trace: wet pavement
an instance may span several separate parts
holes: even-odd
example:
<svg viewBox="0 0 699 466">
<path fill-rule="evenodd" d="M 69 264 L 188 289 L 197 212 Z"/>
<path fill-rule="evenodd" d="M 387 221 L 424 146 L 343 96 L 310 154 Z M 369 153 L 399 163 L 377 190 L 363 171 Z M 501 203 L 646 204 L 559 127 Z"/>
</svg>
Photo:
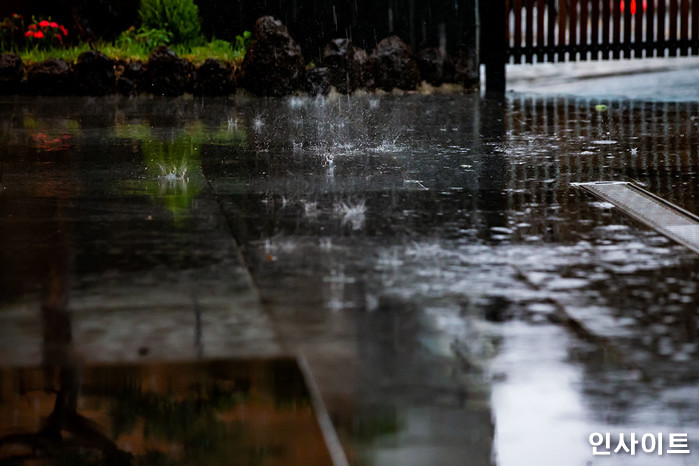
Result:
<svg viewBox="0 0 699 466">
<path fill-rule="evenodd" d="M 692 56 L 687 57 L 652 57 L 641 60 L 635 59 L 554 63 L 541 63 L 533 65 L 507 65 L 507 89 L 516 92 L 531 92 L 549 95 L 563 95 L 593 98 L 622 99 L 662 102 L 699 102 L 699 88 L 696 84 L 699 74 L 699 58 Z"/>
<path fill-rule="evenodd" d="M 309 434 L 314 451 L 328 448 L 336 465 L 344 460 L 332 447 L 335 433 L 351 465 L 692 464 L 699 447 L 698 256 L 571 184 L 594 181 L 632 181 L 691 212 L 698 213 L 699 108 L 698 104 L 515 94 L 502 101 L 471 94 L 265 99 L 76 99 L 8 98 L 0 102 L 0 255 L 0 362 L 4 389 L 0 406 L 26 418 L 37 415 L 11 404 L 28 392 L 16 370 L 57 382 L 55 372 L 84 371 L 85 386 L 109 401 L 115 396 L 93 375 L 110 367 L 130 381 L 161 368 L 175 398 L 182 397 L 192 373 L 218 360 L 238 369 L 262 364 L 271 379 L 287 380 L 290 368 L 271 363 L 285 357 L 297 362 L 304 381 L 295 408 L 278 413 L 247 398 L 228 419 L 273 437 L 248 436 L 244 449 L 267 452 L 248 464 L 310 464 L 305 457 L 285 456 L 284 428 L 254 421 L 275 415 L 280 426 L 296 416 L 306 432 L 324 431 L 325 439 Z M 688 433 L 691 454 L 593 455 L 587 438 L 592 432 Z M 143 451 L 108 430 L 114 421 L 96 417 L 111 443 L 144 463 Z M 0 423 L 0 437 L 38 429 L 39 423 Z M 314 409 L 318 425 L 307 424 L 309 405 Z M 42 397 L 61 399 L 55 384 Z M 224 390 L 237 391 L 219 371 Z M 175 447 L 167 451 L 178 461 L 185 461 Z M 0 442 L 0 459 L 13 454 Z M 259 416 L 240 417 L 248 405 Z M 334 431 L 323 425 L 327 409 Z M 189 370 L 172 370 L 172 364 L 188 364 Z M 255 393 L 270 392 L 262 381 Z M 323 403 L 310 403 L 314 392 Z"/>
</svg>

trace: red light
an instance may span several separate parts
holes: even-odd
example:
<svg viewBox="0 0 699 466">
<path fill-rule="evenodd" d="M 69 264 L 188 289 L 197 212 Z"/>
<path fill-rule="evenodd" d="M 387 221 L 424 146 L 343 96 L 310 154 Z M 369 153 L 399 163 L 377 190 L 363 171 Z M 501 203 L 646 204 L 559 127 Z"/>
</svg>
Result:
<svg viewBox="0 0 699 466">
<path fill-rule="evenodd" d="M 637 4 L 636 0 L 631 0 L 630 7 L 630 11 L 632 15 L 635 15 L 637 10 Z M 625 8 L 625 2 L 626 1 L 622 0 L 620 2 L 620 12 L 624 14 Z M 646 0 L 643 0 L 642 7 L 645 12 L 647 5 Z"/>
</svg>

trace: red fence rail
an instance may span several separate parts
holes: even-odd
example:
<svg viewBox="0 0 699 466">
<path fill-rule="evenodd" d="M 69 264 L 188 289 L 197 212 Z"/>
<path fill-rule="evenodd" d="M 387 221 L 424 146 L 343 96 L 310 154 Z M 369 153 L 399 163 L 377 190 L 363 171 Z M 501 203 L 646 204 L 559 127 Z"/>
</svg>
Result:
<svg viewBox="0 0 699 466">
<path fill-rule="evenodd" d="M 631 58 L 660 56 L 699 55 L 699 0 L 506 0 L 507 60 L 516 63 L 523 63 Z"/>
</svg>

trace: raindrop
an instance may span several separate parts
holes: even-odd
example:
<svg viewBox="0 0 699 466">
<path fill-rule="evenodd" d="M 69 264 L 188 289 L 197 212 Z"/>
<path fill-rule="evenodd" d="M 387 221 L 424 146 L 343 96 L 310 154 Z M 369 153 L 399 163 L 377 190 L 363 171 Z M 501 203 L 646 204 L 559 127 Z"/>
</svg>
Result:
<svg viewBox="0 0 699 466">
<path fill-rule="evenodd" d="M 264 126 L 264 122 L 260 116 L 257 116 L 253 121 L 253 125 L 254 129 L 256 132 L 260 132 L 263 126 Z"/>
<path fill-rule="evenodd" d="M 304 104 L 304 100 L 300 97 L 296 96 L 290 98 L 289 102 L 289 106 L 293 109 L 297 109 L 302 108 Z"/>
<path fill-rule="evenodd" d="M 446 31 L 446 27 L 444 22 L 439 24 L 439 42 L 440 58 L 440 62 L 446 54 L 447 38 Z"/>
</svg>

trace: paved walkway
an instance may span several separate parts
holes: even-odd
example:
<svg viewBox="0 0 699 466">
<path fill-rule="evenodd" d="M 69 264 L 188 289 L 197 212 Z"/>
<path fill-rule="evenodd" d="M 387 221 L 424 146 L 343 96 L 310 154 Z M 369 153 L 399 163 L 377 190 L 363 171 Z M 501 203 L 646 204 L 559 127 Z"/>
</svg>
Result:
<svg viewBox="0 0 699 466">
<path fill-rule="evenodd" d="M 699 57 L 679 57 L 675 58 L 655 58 L 640 60 L 627 60 L 527 65 L 507 65 L 508 91 L 544 94 L 623 99 L 635 99 L 653 101 L 664 101 L 695 102 L 699 100 Z"/>
<path fill-rule="evenodd" d="M 573 186 L 573 182 L 636 179 L 651 191 L 696 213 L 697 141 L 696 104 L 673 106 L 615 103 L 602 112 L 577 100 L 512 94 L 511 99 L 492 101 L 471 95 L 370 95 L 329 99 L 257 99 L 240 96 L 230 99 L 60 99 L 26 98 L 0 100 L 0 274 L 0 366 L 36 366 L 73 349 L 89 363 L 260 357 L 282 354 L 304 356 L 351 462 L 370 465 L 489 465 L 495 456 L 500 465 L 584 463 L 593 460 L 587 440 L 591 431 L 689 431 L 692 450 L 699 450 L 697 339 L 698 257 Z M 677 455 L 663 460 L 674 466 L 686 459 Z"/>
</svg>

